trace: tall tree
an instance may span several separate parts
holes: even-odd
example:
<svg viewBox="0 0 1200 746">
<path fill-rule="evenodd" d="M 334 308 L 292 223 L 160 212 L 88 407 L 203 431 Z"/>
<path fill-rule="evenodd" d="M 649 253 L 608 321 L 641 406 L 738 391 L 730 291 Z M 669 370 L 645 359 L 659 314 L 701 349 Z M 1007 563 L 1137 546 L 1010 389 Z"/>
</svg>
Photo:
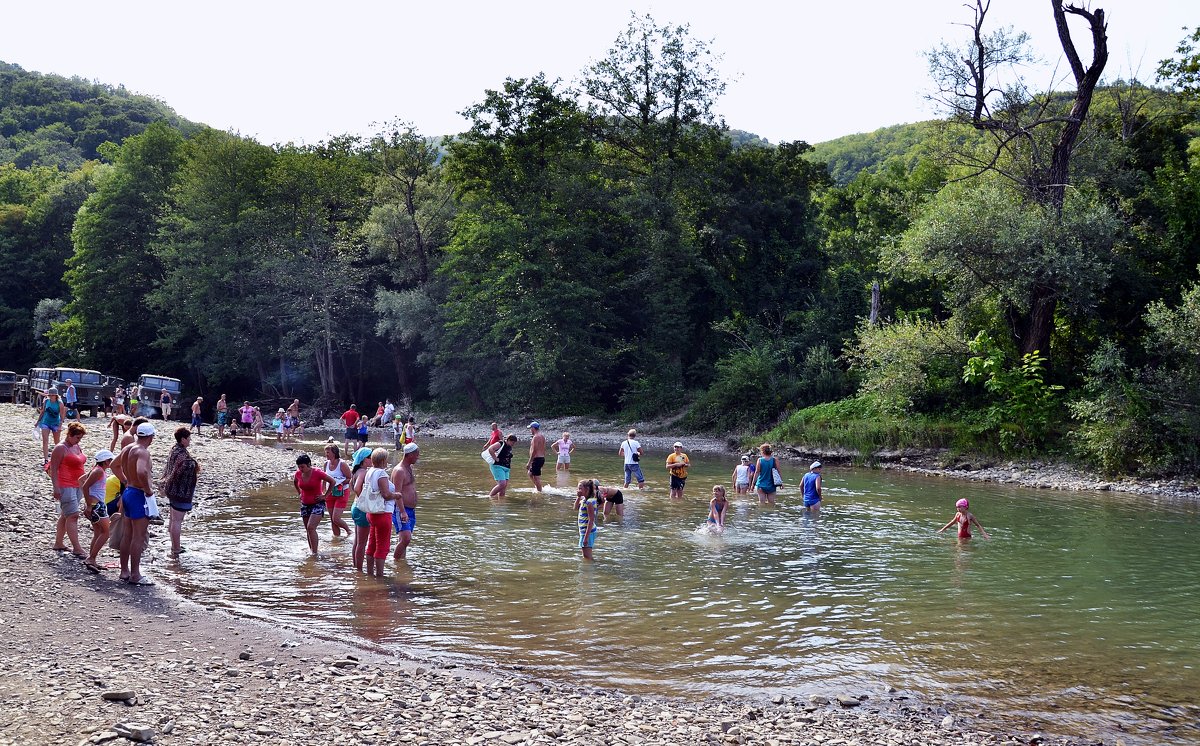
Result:
<svg viewBox="0 0 1200 746">
<path fill-rule="evenodd" d="M 81 358 L 102 369 L 137 375 L 141 371 L 129 371 L 128 344 L 157 338 L 160 327 L 160 317 L 146 313 L 146 298 L 163 282 L 163 267 L 149 247 L 157 232 L 178 169 L 182 161 L 183 137 L 164 123 L 151 124 L 142 134 L 127 140 L 114 155 L 115 164 L 99 178 L 96 193 L 87 198 L 80 210 L 71 236 L 75 251 L 68 261 L 65 279 L 72 295 L 65 311 L 69 320 L 54 327 L 51 334 L 57 347 L 78 350 Z"/>
</svg>

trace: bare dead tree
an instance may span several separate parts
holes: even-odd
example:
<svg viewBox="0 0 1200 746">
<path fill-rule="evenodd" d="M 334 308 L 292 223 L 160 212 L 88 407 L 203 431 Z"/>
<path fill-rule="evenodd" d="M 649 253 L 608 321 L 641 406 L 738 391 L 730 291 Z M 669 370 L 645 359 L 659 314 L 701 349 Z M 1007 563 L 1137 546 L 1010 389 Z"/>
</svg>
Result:
<svg viewBox="0 0 1200 746">
<path fill-rule="evenodd" d="M 927 54 L 936 89 L 930 98 L 948 112 L 952 121 L 961 122 L 988 135 L 988 147 L 982 153 L 965 148 L 956 152 L 960 164 L 968 168 L 968 179 L 992 172 L 1014 183 L 1030 202 L 1052 208 L 1061 216 L 1071 175 L 1070 166 L 1095 91 L 1108 60 L 1107 29 L 1104 10 L 1050 0 L 1054 22 L 1074 87 L 1067 98 L 1049 88 L 1035 96 L 1026 85 L 1019 68 L 1036 60 L 1028 48 L 1028 35 L 1007 29 L 985 30 L 991 0 L 975 0 L 967 6 L 974 16 L 968 25 L 970 37 L 965 46 L 942 45 Z M 1054 276 L 1035 277 L 1026 308 L 1008 310 L 1016 343 L 1022 352 L 1048 351 L 1060 290 Z M 1086 65 L 1078 50 L 1067 20 L 1072 16 L 1086 21 L 1091 45 L 1091 59 Z"/>
</svg>

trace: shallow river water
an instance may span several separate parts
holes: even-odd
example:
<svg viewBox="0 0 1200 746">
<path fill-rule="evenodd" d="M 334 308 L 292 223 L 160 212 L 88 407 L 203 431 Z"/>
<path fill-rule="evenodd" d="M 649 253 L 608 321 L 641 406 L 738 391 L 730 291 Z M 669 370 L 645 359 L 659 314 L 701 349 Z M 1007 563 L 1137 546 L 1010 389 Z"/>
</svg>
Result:
<svg viewBox="0 0 1200 746">
<path fill-rule="evenodd" d="M 644 458 L 650 490 L 627 490 L 626 516 L 601 523 L 592 566 L 580 562 L 572 503 L 576 478 L 621 479 L 617 452 L 577 450 L 571 478 L 546 471 L 552 490 L 536 496 L 520 468 L 503 503 L 486 498 L 492 482 L 478 453 L 483 443 L 428 439 L 416 471 L 421 500 L 409 564 L 392 563 L 383 582 L 359 576 L 351 569 L 349 540 L 330 541 L 329 522 L 322 523 L 320 555 L 309 559 L 291 484 L 269 486 L 188 519 L 183 562 L 162 568 L 186 596 L 327 635 L 471 660 L 518 664 L 545 676 L 680 695 L 877 694 L 888 684 L 963 712 L 1004 713 L 1027 725 L 1041 722 L 1048 731 L 1137 743 L 1193 743 L 1200 739 L 1200 623 L 1200 568 L 1196 548 L 1200 511 L 1197 506 L 1123 495 L 1041 491 L 929 479 L 883 471 L 830 468 L 825 473 L 826 509 L 815 519 L 802 513 L 795 487 L 803 469 L 786 463 L 778 508 L 760 508 L 752 496 L 734 496 L 724 535 L 700 533 L 713 483 L 727 483 L 735 462 L 727 456 L 695 454 L 684 501 L 671 502 L 661 453 Z M 952 530 L 937 535 L 963 496 L 993 538 L 959 543 Z"/>
</svg>

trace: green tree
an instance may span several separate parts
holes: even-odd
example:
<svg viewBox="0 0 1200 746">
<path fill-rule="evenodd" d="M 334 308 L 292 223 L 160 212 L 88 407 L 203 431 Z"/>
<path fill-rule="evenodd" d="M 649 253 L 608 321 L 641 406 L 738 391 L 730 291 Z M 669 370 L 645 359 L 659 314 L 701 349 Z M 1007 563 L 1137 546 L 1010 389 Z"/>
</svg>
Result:
<svg viewBox="0 0 1200 746">
<path fill-rule="evenodd" d="M 182 159 L 183 137 L 165 124 L 152 124 L 140 135 L 126 140 L 115 156 L 117 162 L 98 178 L 96 190 L 82 205 L 72 232 L 74 252 L 67 262 L 66 282 L 71 292 L 65 311 L 70 322 L 53 328 L 50 335 L 57 348 L 77 350 L 81 358 L 97 368 L 127 372 L 129 362 L 128 345 L 157 339 L 161 318 L 147 312 L 146 298 L 163 282 L 163 267 L 149 249 L 168 201 L 168 194 Z"/>
</svg>

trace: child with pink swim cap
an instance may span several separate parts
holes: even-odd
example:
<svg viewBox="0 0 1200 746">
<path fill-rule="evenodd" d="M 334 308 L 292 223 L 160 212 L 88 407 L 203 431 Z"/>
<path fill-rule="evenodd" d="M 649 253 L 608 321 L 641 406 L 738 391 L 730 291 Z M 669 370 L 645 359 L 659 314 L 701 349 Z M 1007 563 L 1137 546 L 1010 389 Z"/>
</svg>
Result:
<svg viewBox="0 0 1200 746">
<path fill-rule="evenodd" d="M 948 528 L 958 523 L 958 539 L 970 539 L 972 535 L 969 528 L 972 524 L 979 529 L 984 538 L 990 539 L 989 535 L 973 514 L 969 512 L 969 501 L 964 498 L 956 501 L 956 512 L 953 518 L 937 532 L 942 533 Z"/>
</svg>

